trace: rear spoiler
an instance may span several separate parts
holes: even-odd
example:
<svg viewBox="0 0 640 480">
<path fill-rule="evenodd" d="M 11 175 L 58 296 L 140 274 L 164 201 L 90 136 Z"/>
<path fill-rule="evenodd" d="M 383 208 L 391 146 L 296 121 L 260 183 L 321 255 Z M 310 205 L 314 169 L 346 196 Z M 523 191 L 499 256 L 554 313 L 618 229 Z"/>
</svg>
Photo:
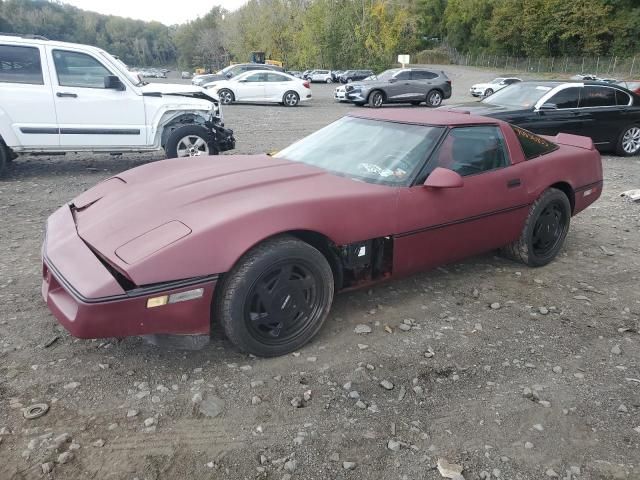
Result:
<svg viewBox="0 0 640 480">
<path fill-rule="evenodd" d="M 558 133 L 555 137 L 551 137 L 552 141 L 555 143 L 563 145 L 576 147 L 581 148 L 587 150 L 594 150 L 595 148 L 592 139 L 588 137 L 575 135 L 564 133 Z"/>
</svg>

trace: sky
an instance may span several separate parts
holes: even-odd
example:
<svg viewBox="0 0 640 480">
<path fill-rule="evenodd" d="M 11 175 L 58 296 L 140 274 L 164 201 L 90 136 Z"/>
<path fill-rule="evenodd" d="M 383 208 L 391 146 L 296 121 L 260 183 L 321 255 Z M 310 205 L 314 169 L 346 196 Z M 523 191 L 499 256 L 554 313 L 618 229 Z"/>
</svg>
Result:
<svg viewBox="0 0 640 480">
<path fill-rule="evenodd" d="M 83 9 L 105 14 L 115 15 L 148 21 L 158 21 L 167 25 L 180 24 L 204 15 L 214 7 L 218 5 L 228 10 L 235 10 L 247 1 L 244 0 L 128 0 L 63 0 L 63 2 Z"/>
</svg>

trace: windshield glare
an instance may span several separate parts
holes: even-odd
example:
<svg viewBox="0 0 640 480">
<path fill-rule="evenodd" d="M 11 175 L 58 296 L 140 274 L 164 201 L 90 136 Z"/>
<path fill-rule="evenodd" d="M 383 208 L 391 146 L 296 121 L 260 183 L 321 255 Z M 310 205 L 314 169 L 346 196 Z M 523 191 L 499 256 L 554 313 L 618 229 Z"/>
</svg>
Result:
<svg viewBox="0 0 640 480">
<path fill-rule="evenodd" d="M 336 174 L 376 184 L 407 185 L 424 163 L 445 127 L 424 126 L 350 117 L 343 118 L 282 150 L 275 157 L 312 165 Z"/>
<path fill-rule="evenodd" d="M 533 83 L 526 83 L 522 82 L 513 84 L 502 89 L 481 101 L 484 103 L 492 105 L 521 108 L 533 108 L 536 103 L 548 92 L 552 89 L 552 87 Z"/>
</svg>

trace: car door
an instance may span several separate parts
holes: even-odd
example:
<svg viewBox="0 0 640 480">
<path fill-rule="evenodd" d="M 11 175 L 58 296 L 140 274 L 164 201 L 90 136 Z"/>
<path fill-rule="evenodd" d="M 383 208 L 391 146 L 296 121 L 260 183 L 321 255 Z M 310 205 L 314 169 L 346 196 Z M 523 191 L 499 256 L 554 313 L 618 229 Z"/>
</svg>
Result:
<svg viewBox="0 0 640 480">
<path fill-rule="evenodd" d="M 265 85 L 265 99 L 270 101 L 281 102 L 285 93 L 289 88 L 292 82 L 288 77 L 274 72 L 268 72 Z"/>
<path fill-rule="evenodd" d="M 115 68 L 106 66 L 103 62 L 89 53 L 75 50 L 47 47 L 50 70 L 53 72 L 52 79 L 57 118 L 60 131 L 60 146 L 65 147 L 77 146 L 88 147 L 117 146 L 142 146 L 147 144 L 147 131 L 144 102 L 142 95 L 133 89 L 131 85 L 117 74 Z M 121 79 L 123 89 L 106 88 L 105 77 L 114 75 Z"/>
<path fill-rule="evenodd" d="M 235 93 L 237 101 L 263 101 L 266 96 L 265 92 L 267 80 L 267 72 L 256 72 L 251 74 L 250 74 L 238 81 L 238 85 Z"/>
<path fill-rule="evenodd" d="M 579 135 L 584 135 L 585 124 L 589 122 L 589 114 L 583 110 L 579 108 L 580 97 L 582 88 L 575 85 L 558 91 L 536 108 L 534 117 L 532 119 L 532 125 L 521 125 L 525 128 L 528 128 L 536 133 L 555 136 L 559 133 L 567 133 Z"/>
<path fill-rule="evenodd" d="M 411 99 L 416 100 L 425 100 L 427 94 L 433 87 L 433 82 L 438 76 L 436 73 L 423 70 L 413 70 L 411 73 L 411 83 L 414 88 L 412 93 L 415 94 Z"/>
<path fill-rule="evenodd" d="M 4 140 L 9 146 L 20 146 L 28 148 L 49 147 L 57 147 L 59 143 L 59 134 L 51 84 L 49 77 L 46 73 L 46 62 L 42 62 L 45 54 L 44 47 L 31 45 L 0 44 L 0 120 L 2 126 L 12 133 L 15 138 L 9 138 L 9 133 Z"/>
<path fill-rule="evenodd" d="M 412 89 L 411 80 L 411 70 L 402 70 L 396 74 L 385 88 L 386 97 L 389 101 L 396 102 L 406 101 Z"/>
<path fill-rule="evenodd" d="M 579 107 L 584 120 L 582 134 L 591 137 L 594 143 L 598 147 L 606 147 L 617 142 L 619 133 L 625 125 L 625 115 L 622 114 L 624 106 L 617 106 L 616 95 L 616 89 L 608 86 L 590 85 L 585 85 L 582 89 Z"/>
<path fill-rule="evenodd" d="M 489 251 L 509 243 L 519 237 L 528 211 L 526 187 L 521 177 L 522 162 L 512 165 L 503 133 L 498 125 L 483 125 L 452 128 L 429 161 L 426 169 L 413 187 L 404 189 L 399 194 L 398 213 L 398 233 L 394 238 L 394 273 L 401 275 L 409 274 L 461 259 L 468 256 Z M 447 168 L 461 174 L 464 184 L 457 188 L 431 188 L 423 185 L 424 180 L 437 167 Z"/>
</svg>

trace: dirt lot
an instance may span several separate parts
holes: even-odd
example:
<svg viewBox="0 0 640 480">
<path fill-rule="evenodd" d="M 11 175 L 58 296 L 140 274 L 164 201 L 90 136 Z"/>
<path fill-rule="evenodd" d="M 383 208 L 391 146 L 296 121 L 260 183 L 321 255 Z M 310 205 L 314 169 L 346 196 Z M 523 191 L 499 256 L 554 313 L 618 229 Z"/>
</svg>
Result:
<svg viewBox="0 0 640 480">
<path fill-rule="evenodd" d="M 464 479 L 540 479 L 550 477 L 581 479 L 640 479 L 640 206 L 619 198 L 620 191 L 640 187 L 640 160 L 604 156 L 605 190 L 601 201 L 574 219 L 563 254 L 548 267 L 532 270 L 490 254 L 370 290 L 340 295 L 319 337 L 299 352 L 283 358 L 264 360 L 240 355 L 217 331 L 209 347 L 192 353 L 151 347 L 140 339 L 76 341 L 57 325 L 40 298 L 40 250 L 45 219 L 54 209 L 103 178 L 159 157 L 86 156 L 18 158 L 0 187 L 0 478 L 115 479 L 441 479 L 435 467 L 438 457 L 464 466 Z M 332 86 L 314 85 L 314 101 L 301 107 L 233 105 L 225 109 L 226 123 L 237 131 L 238 153 L 251 153 L 275 150 L 341 116 L 350 107 L 332 103 Z M 466 100 L 470 83 L 491 78 L 492 72 L 450 67 L 456 101 Z M 35 420 L 25 420 L 22 408 L 41 402 L 49 403 L 49 413 Z M 301 409 L 293 407 L 290 400 L 310 390 L 310 398 Z M 360 324 L 371 326 L 371 334 L 356 334 L 353 329 Z M 384 379 L 394 385 L 390 391 L 379 385 Z M 407 332 L 398 327 L 406 320 L 412 326 Z"/>
</svg>

